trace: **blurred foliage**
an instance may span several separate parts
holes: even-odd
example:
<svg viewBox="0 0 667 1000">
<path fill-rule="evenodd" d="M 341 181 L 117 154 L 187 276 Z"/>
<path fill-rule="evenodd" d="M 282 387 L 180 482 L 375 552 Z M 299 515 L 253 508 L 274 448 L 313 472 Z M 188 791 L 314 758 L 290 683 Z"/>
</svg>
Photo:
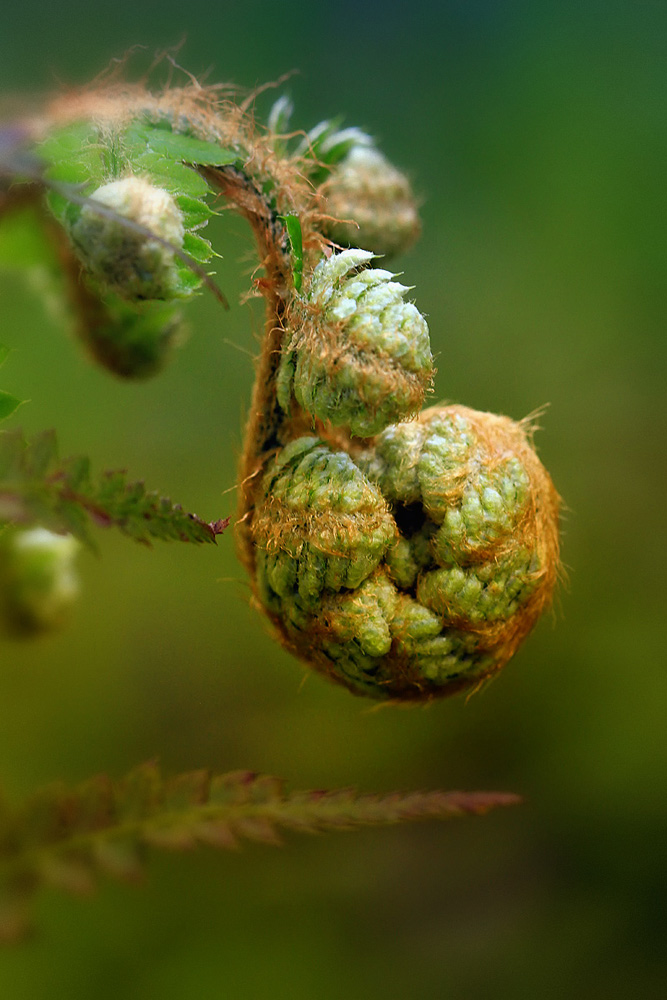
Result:
<svg viewBox="0 0 667 1000">
<path fill-rule="evenodd" d="M 49 931 L 29 948 L 2 957 L 0 991 L 8 1000 L 179 997 L 224 991 L 235 997 L 339 998 L 458 997 L 662 997 L 665 974 L 664 846 L 667 822 L 663 609 L 664 325 L 662 321 L 665 7 L 656 3 L 571 3 L 479 0 L 404 4 L 277 6 L 258 0 L 223 5 L 116 4 L 102 31 L 99 8 L 70 1 L 56 7 L 36 0 L 10 8 L 11 29 L 0 36 L 1 90 L 25 92 L 94 76 L 104 62 L 140 40 L 153 50 L 189 33 L 179 62 L 252 87 L 299 67 L 288 86 L 303 124 L 342 110 L 377 137 L 393 162 L 410 171 L 424 197 L 422 240 L 400 266 L 430 324 L 439 367 L 437 395 L 519 417 L 550 401 L 536 444 L 567 505 L 563 551 L 569 575 L 552 623 L 544 623 L 500 678 L 481 695 L 421 709 L 374 711 L 314 676 L 300 689 L 303 669 L 273 645 L 250 606 L 228 535 L 215 546 L 144 549 L 104 534 L 102 563 L 86 556 L 83 606 L 71 631 L 34 647 L 5 644 L 0 675 L 2 780 L 12 799 L 55 779 L 78 782 L 99 769 L 118 775 L 156 754 L 170 773 L 206 765 L 220 772 L 241 766 L 288 776 L 296 787 L 508 787 L 527 797 L 528 805 L 470 824 L 366 832 L 353 837 L 289 843 L 281 851 L 158 860 L 142 894 L 107 886 L 92 905 L 53 896 L 41 905 Z M 251 305 L 225 313 L 204 297 L 191 310 L 192 336 L 170 368 L 150 385 L 120 385 L 87 363 L 31 291 L 1 278 L 2 341 L 17 349 L 3 372 L 3 390 L 33 400 L 14 417 L 29 433 L 56 424 L 64 452 L 89 452 L 105 467 L 126 467 L 195 510 L 233 513 L 235 461 L 260 315 Z M 248 288 L 250 237 L 239 220 L 211 221 L 224 252 L 218 280 L 232 304 Z M 264 115 L 276 93 L 258 98 Z"/>
<path fill-rule="evenodd" d="M 146 847 L 183 851 L 202 844 L 227 851 L 238 847 L 241 839 L 279 846 L 281 829 L 310 833 L 387 825 L 429 818 L 445 819 L 482 814 L 495 807 L 517 804 L 518 797 L 507 793 L 415 792 L 382 796 L 357 794 L 354 790 L 287 792 L 283 781 L 243 770 L 213 777 L 204 769 L 165 780 L 154 762 L 137 767 L 119 782 L 100 774 L 72 790 L 57 784 L 39 790 L 16 810 L 0 801 L 0 944 L 23 942 L 32 928 L 30 912 L 32 897 L 46 885 L 80 896 L 90 896 L 101 875 L 135 883 L 143 876 Z"/>
</svg>

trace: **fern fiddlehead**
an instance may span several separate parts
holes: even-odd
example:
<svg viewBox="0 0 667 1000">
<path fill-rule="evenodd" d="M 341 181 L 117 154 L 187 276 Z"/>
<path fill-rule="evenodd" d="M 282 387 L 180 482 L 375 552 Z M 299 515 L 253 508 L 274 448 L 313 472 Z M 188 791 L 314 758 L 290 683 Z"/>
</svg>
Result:
<svg viewBox="0 0 667 1000">
<path fill-rule="evenodd" d="M 226 90 L 195 85 L 149 94 L 142 86 L 101 86 L 54 102 L 39 120 L 0 130 L 0 222 L 19 214 L 0 236 L 0 264 L 12 257 L 17 231 L 34 229 L 19 255 L 59 272 L 91 357 L 122 378 L 144 378 L 161 370 L 178 336 L 181 305 L 211 279 L 205 269 L 213 250 L 200 232 L 212 213 L 207 196 L 220 197 L 249 220 L 266 275 L 255 283 L 267 301 L 267 320 L 241 458 L 238 545 L 256 597 L 285 647 L 355 693 L 383 699 L 425 700 L 478 684 L 503 666 L 549 601 L 556 574 L 558 498 L 531 445 L 529 426 L 456 405 L 420 411 L 434 374 L 427 324 L 393 273 L 375 266 L 375 257 L 405 250 L 420 229 L 410 185 L 361 131 L 321 122 L 296 145 L 287 133 L 289 101 L 278 100 L 262 133 Z M 29 898 L 46 883 L 79 893 L 90 888 L 99 874 L 136 878 L 145 846 L 184 848 L 202 842 L 226 848 L 242 837 L 275 843 L 277 827 L 314 830 L 481 812 L 519 800 L 501 793 L 418 793 L 381 797 L 341 793 L 284 793 L 279 783 L 244 772 L 214 779 L 199 771 L 165 782 L 150 764 L 117 783 L 101 777 L 71 791 L 57 786 L 40 791 L 17 810 L 0 800 L 0 943 L 26 934 Z M 119 472 L 93 479 L 87 459 L 58 461 L 52 433 L 26 441 L 20 433 L 2 432 L 0 438 L 0 632 L 26 636 L 56 628 L 67 615 L 78 586 L 72 563 L 79 540 L 89 541 L 87 521 L 114 526 L 133 538 L 212 542 L 229 520 L 207 523 Z M 0 391 L 0 420 L 14 411 L 21 401 Z"/>
<path fill-rule="evenodd" d="M 551 599 L 558 568 L 558 496 L 531 443 L 531 425 L 458 406 L 434 407 L 417 414 L 434 374 L 426 322 L 390 272 L 373 268 L 371 249 L 347 249 L 316 261 L 281 316 L 282 340 L 274 386 L 283 420 L 270 445 L 278 450 L 261 476 L 246 465 L 253 484 L 242 508 L 245 549 L 258 600 L 275 625 L 279 638 L 294 654 L 355 693 L 382 699 L 424 700 L 476 686 L 508 661 Z M 375 163 L 355 189 L 373 189 L 373 171 L 377 167 L 376 201 L 386 197 L 388 177 Z M 398 248 L 393 227 L 401 215 L 397 206 L 376 241 L 385 249 Z M 343 162 L 345 169 L 363 164 L 365 146 L 357 141 Z M 364 239 L 373 198 L 360 196 L 359 230 Z M 375 210 L 372 217 L 381 230 L 383 214 Z"/>
<path fill-rule="evenodd" d="M 312 417 L 348 429 L 351 434 L 366 437 L 374 434 L 393 421 L 417 413 L 434 372 L 426 322 L 414 305 L 403 300 L 408 289 L 396 281 L 389 271 L 364 266 L 372 261 L 373 253 L 355 248 L 321 261 L 314 269 L 306 297 L 297 297 L 288 313 L 287 330 L 282 347 L 278 389 L 278 401 L 287 412 L 292 394 L 300 407 Z"/>
<path fill-rule="evenodd" d="M 173 89 L 157 96 L 132 88 L 85 95 L 40 145 L 52 209 L 83 270 L 84 297 L 94 300 L 89 333 L 95 355 L 119 374 L 144 375 L 158 367 L 178 324 L 177 306 L 202 284 L 201 268 L 213 251 L 199 231 L 212 213 L 205 195 L 221 197 L 251 222 L 266 275 L 257 285 L 267 300 L 267 323 L 247 425 L 240 472 L 239 550 L 258 600 L 287 649 L 353 691 L 377 698 L 421 700 L 475 686 L 505 665 L 551 598 L 558 567 L 558 497 L 532 446 L 530 425 L 455 405 L 420 410 L 434 374 L 427 324 L 393 273 L 375 265 L 375 256 L 405 249 L 419 232 L 415 201 L 406 177 L 393 168 L 364 133 L 323 121 L 295 145 L 286 131 L 291 107 L 283 98 L 273 107 L 266 132 L 259 131 L 240 107 L 200 88 Z M 61 184 L 76 183 L 83 196 L 66 199 Z"/>
<path fill-rule="evenodd" d="M 325 208 L 334 221 L 325 221 L 325 232 L 336 242 L 344 246 L 358 246 L 384 256 L 391 256 L 409 249 L 419 235 L 420 227 L 415 198 L 408 179 L 390 163 L 372 144 L 356 143 L 323 186 Z"/>
<path fill-rule="evenodd" d="M 503 417 L 453 406 L 424 410 L 416 421 L 389 425 L 364 447 L 349 443 L 349 451 L 336 451 L 317 439 L 301 437 L 286 446 L 271 465 L 262 483 L 262 497 L 254 511 L 252 533 L 257 550 L 256 577 L 259 595 L 289 649 L 353 691 L 377 697 L 419 700 L 472 687 L 505 665 L 551 598 L 558 566 L 558 497 L 529 440 L 529 428 Z"/>
</svg>

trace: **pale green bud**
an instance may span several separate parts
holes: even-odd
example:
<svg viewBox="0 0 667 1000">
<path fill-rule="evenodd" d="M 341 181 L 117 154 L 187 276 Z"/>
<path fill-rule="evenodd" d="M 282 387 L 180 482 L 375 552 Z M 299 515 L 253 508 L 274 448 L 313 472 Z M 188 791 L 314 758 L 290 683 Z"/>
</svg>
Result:
<svg viewBox="0 0 667 1000">
<path fill-rule="evenodd" d="M 387 256 L 403 252 L 413 244 L 419 235 L 420 227 L 416 201 L 408 178 L 393 166 L 379 150 L 368 144 L 355 144 L 343 161 L 332 168 L 331 175 L 322 189 L 325 213 L 333 218 L 324 220 L 323 230 L 333 241 L 343 246 L 356 246 Z"/>
<path fill-rule="evenodd" d="M 472 687 L 505 665 L 550 600 L 558 568 L 558 497 L 522 426 L 506 418 L 451 405 L 424 411 L 416 421 L 389 427 L 355 460 L 344 453 L 333 453 L 315 439 L 299 439 L 283 450 L 264 480 L 265 497 L 252 520 L 258 549 L 258 590 L 287 647 L 353 691 L 378 698 L 425 699 Z M 343 572 L 339 567 L 342 535 L 346 540 Z M 341 511 L 350 516 L 342 531 Z M 341 504 L 349 489 L 351 499 Z"/>
<path fill-rule="evenodd" d="M 0 606 L 3 631 L 12 636 L 25 637 L 56 630 L 67 622 L 79 590 L 78 578 L 74 568 L 74 560 L 81 544 L 70 535 L 59 535 L 41 527 L 27 529 L 7 528 L 0 537 Z"/>
<path fill-rule="evenodd" d="M 71 229 L 71 237 L 85 267 L 109 289 L 128 300 L 149 299 L 169 299 L 187 294 L 188 290 L 183 288 L 173 252 L 163 244 L 124 225 L 121 220 L 98 214 L 92 206 L 86 204 Z M 183 246 L 184 234 L 183 216 L 172 196 L 166 191 L 137 176 L 130 176 L 99 187 L 89 198 L 118 215 L 147 229 L 180 250 Z"/>
<path fill-rule="evenodd" d="M 397 536 L 395 525 L 380 491 L 363 475 L 346 453 L 333 451 L 316 438 L 304 437 L 292 442 L 282 451 L 265 476 L 262 489 L 263 499 L 256 507 L 252 523 L 253 540 L 263 556 L 261 562 L 262 572 L 268 591 L 285 600 L 297 599 L 305 608 L 318 601 L 322 592 L 357 588 L 373 571 Z"/>
</svg>

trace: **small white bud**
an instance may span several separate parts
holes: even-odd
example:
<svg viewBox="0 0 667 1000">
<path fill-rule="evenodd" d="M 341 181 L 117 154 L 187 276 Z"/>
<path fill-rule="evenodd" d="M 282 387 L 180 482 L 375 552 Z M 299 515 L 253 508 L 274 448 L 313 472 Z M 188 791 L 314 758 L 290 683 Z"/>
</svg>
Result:
<svg viewBox="0 0 667 1000">
<path fill-rule="evenodd" d="M 73 536 L 56 534 L 42 527 L 27 529 L 6 529 L 0 539 L 0 624 L 7 635 L 27 637 L 41 633 L 56 630 L 66 623 L 79 591 L 79 582 L 74 567 L 74 559 L 81 545 Z"/>
</svg>

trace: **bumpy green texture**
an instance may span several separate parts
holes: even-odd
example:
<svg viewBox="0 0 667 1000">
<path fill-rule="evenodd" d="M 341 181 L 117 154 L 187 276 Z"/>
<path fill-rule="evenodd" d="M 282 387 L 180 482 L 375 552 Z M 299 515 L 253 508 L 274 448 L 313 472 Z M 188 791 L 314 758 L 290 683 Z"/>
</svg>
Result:
<svg viewBox="0 0 667 1000">
<path fill-rule="evenodd" d="M 522 426 L 502 417 L 453 406 L 428 409 L 416 421 L 388 427 L 364 452 L 334 452 L 317 439 L 301 438 L 285 448 L 263 481 L 263 499 L 252 521 L 258 552 L 257 569 L 260 596 L 288 648 L 352 690 L 375 698 L 426 699 L 474 686 L 504 665 L 550 599 L 556 576 L 558 497 Z"/>
<path fill-rule="evenodd" d="M 316 267 L 304 297 L 296 298 L 289 317 L 283 345 L 278 384 L 278 399 L 284 410 L 289 411 L 292 396 L 307 413 L 321 421 L 348 428 L 352 435 L 371 437 L 388 425 L 417 412 L 431 383 L 433 364 L 426 321 L 413 304 L 404 300 L 407 288 L 395 280 L 391 271 L 366 267 L 374 257 L 370 252 L 354 248 L 321 261 Z"/>
<path fill-rule="evenodd" d="M 264 593 L 294 604 L 294 615 L 317 606 L 323 593 L 357 588 L 375 568 L 397 536 L 395 525 L 380 491 L 361 473 L 347 454 L 333 451 L 316 438 L 304 437 L 294 441 L 283 450 L 267 473 L 263 485 L 264 502 L 256 509 L 253 521 L 253 536 L 259 551 Z"/>
<path fill-rule="evenodd" d="M 81 544 L 70 535 L 59 535 L 41 527 L 27 529 L 6 528 L 0 538 L 0 627 L 6 635 L 21 638 L 56 630 L 67 622 L 79 590 L 78 580 L 74 567 L 74 559 Z"/>
<path fill-rule="evenodd" d="M 379 150 L 367 143 L 354 145 L 345 158 L 333 168 L 330 176 L 322 188 L 325 213 L 332 218 L 324 221 L 324 232 L 339 245 L 360 247 L 388 257 L 406 251 L 417 240 L 420 230 L 416 201 L 407 177 L 393 166 Z"/>
</svg>

